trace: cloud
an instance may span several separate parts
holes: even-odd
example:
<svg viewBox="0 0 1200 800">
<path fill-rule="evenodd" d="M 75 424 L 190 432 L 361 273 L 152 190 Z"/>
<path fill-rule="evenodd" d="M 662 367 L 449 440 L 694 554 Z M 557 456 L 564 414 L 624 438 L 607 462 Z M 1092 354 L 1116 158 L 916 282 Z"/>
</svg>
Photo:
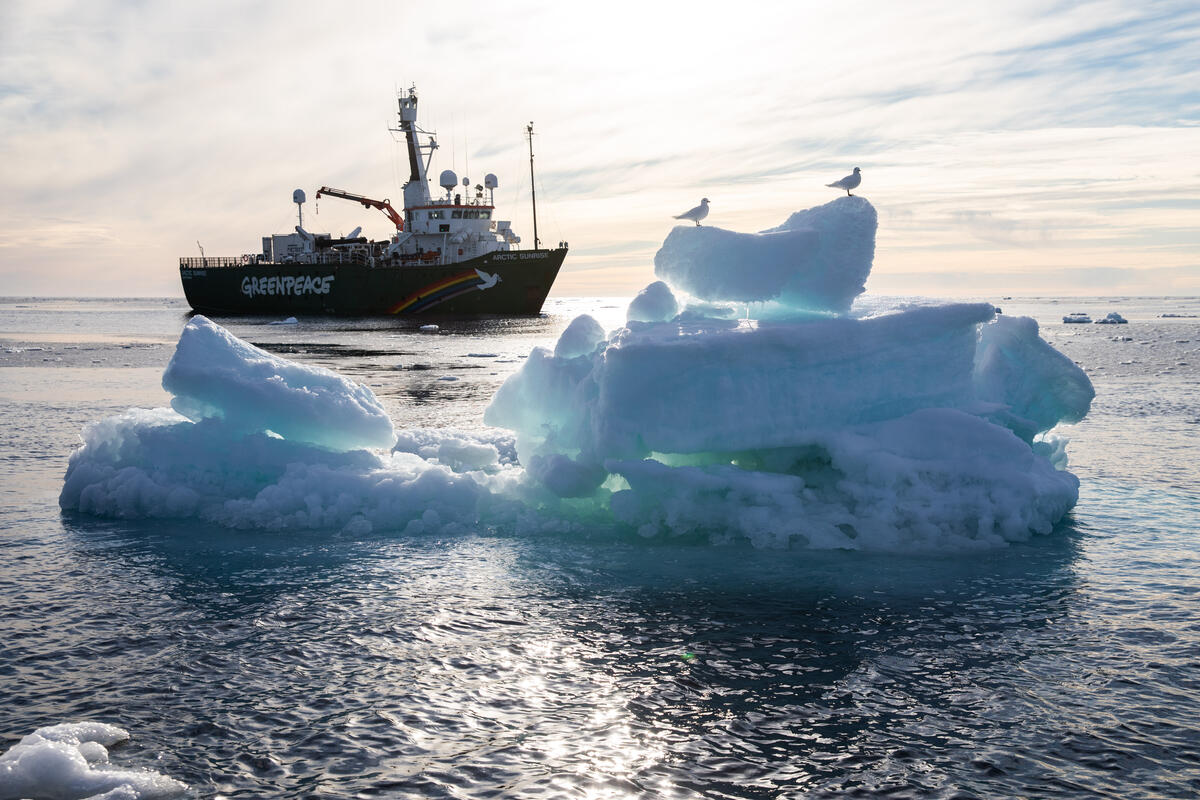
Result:
<svg viewBox="0 0 1200 800">
<path fill-rule="evenodd" d="M 524 125 L 535 120 L 541 234 L 573 244 L 562 278 L 586 271 L 589 291 L 633 294 L 676 213 L 705 195 L 714 201 L 710 223 L 754 231 L 780 223 L 792 211 L 833 199 L 823 185 L 859 165 L 865 174 L 861 192 L 881 210 L 879 274 L 938 274 L 976 258 L 978 269 L 999 270 L 1070 260 L 1146 270 L 1147 279 L 1194 262 L 1194 209 L 1200 201 L 1200 61 L 1200 9 L 1186 2 L 1007 3 L 980 8 L 943 2 L 826 4 L 760 3 L 730 15 L 725 5 L 696 3 L 685 14 L 672 5 L 612 2 L 604 8 L 531 1 L 482 17 L 474 6 L 442 6 L 434 21 L 424 4 L 368 2 L 341 9 L 317 3 L 136 4 L 100 2 L 15 2 L 0 10 L 0 264 L 0 278 L 41 294 L 91 285 L 68 277 L 83 264 L 109 264 L 102 290 L 143 294 L 148 284 L 179 294 L 172 256 L 191 252 L 198 237 L 212 254 L 256 251 L 260 235 L 288 230 L 295 221 L 291 189 L 334 185 L 371 196 L 397 198 L 408 170 L 386 127 L 394 122 L 394 89 L 416 81 L 422 94 L 422 126 L 442 134 L 433 173 L 448 167 L 498 175 L 497 205 L 530 241 Z M 387 235 L 387 221 L 352 204 L 323 201 L 305 215 L 321 228 Z M 21 246 L 33 231 L 56 240 L 32 276 Z"/>
</svg>

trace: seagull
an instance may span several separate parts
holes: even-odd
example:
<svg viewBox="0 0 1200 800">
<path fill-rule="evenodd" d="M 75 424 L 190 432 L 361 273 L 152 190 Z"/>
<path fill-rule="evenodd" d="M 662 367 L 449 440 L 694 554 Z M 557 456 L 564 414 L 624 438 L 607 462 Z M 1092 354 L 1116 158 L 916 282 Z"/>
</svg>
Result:
<svg viewBox="0 0 1200 800">
<path fill-rule="evenodd" d="M 852 174 L 845 177 L 835 182 L 825 185 L 832 188 L 843 189 L 847 191 L 848 196 L 852 196 L 850 190 L 858 187 L 861 181 L 860 167 L 855 167 Z"/>
<path fill-rule="evenodd" d="M 476 268 L 475 271 L 482 282 L 475 287 L 480 290 L 485 290 L 494 287 L 497 282 L 501 280 L 499 273 L 491 274 Z"/>
<path fill-rule="evenodd" d="M 700 224 L 700 220 L 704 219 L 708 214 L 708 198 L 703 198 L 700 205 L 680 215 L 675 216 L 674 219 L 684 219 L 694 221 L 698 227 Z"/>
</svg>

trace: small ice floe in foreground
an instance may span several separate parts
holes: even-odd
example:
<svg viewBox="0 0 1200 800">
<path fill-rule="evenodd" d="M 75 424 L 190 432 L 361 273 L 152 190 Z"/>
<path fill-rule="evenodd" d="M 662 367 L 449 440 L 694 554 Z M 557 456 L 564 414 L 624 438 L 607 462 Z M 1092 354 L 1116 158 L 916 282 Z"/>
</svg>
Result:
<svg viewBox="0 0 1200 800">
<path fill-rule="evenodd" d="M 1127 324 L 1128 321 L 1116 312 L 1110 312 L 1102 319 L 1096 320 L 1096 324 Z"/>
<path fill-rule="evenodd" d="M 848 196 L 852 196 L 850 190 L 858 187 L 861 182 L 861 172 L 859 167 L 854 167 L 852 173 L 835 182 L 826 185 L 827 187 L 841 189 L 847 191 Z"/>
<path fill-rule="evenodd" d="M 438 325 L 434 324 L 428 324 L 420 326 L 419 330 L 427 332 L 436 332 L 440 329 Z"/>
<path fill-rule="evenodd" d="M 707 216 L 709 212 L 708 206 L 709 202 L 708 198 L 703 198 L 700 205 L 674 217 L 674 219 L 688 220 L 693 221 L 699 226 L 701 220 Z"/>
<path fill-rule="evenodd" d="M 298 320 L 295 316 L 279 321 L 273 321 L 268 324 L 275 325 L 289 325 L 298 324 Z"/>
<path fill-rule="evenodd" d="M 1088 324 L 1092 323 L 1092 320 L 1088 314 L 1084 312 L 1072 312 L 1062 318 L 1063 323 L 1070 324 Z"/>
<path fill-rule="evenodd" d="M 179 781 L 149 770 L 117 769 L 109 764 L 107 748 L 130 738 L 127 732 L 113 725 L 95 722 L 63 724 L 41 728 L 25 737 L 0 757 L 0 798 L 33 798 L 59 800 L 86 798 L 93 800 L 148 800 L 177 797 L 185 793 L 188 787 Z"/>
</svg>

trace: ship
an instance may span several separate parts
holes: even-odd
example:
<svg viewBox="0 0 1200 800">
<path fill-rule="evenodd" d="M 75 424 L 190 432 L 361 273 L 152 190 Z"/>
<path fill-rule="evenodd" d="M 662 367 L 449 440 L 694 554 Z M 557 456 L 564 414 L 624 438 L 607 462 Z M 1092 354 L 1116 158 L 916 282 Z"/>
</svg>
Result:
<svg viewBox="0 0 1200 800">
<path fill-rule="evenodd" d="M 180 277 L 188 304 L 195 312 L 211 315 L 319 315 L 342 316 L 433 315 L 461 317 L 538 315 L 568 252 L 567 242 L 543 249 L 537 234 L 536 193 L 533 189 L 533 124 L 527 125 L 534 235 L 532 249 L 523 249 L 510 221 L 496 219 L 494 198 L 498 180 L 493 173 L 472 188 L 468 177 L 461 182 L 452 170 L 443 170 L 438 181 L 445 195 L 431 196 L 428 173 L 437 144 L 434 134 L 417 127 L 418 94 L 414 86 L 398 96 L 399 133 L 404 136 L 410 173 L 403 187 L 403 213 L 388 201 L 322 185 L 315 196 L 347 200 L 383 212 L 396 229 L 387 240 L 373 241 L 359 235 L 361 226 L 345 236 L 311 233 L 304 228 L 304 190 L 294 190 L 292 200 L 297 206 L 298 222 L 293 232 L 262 237 L 262 252 L 232 256 L 183 257 L 179 261 Z"/>
</svg>

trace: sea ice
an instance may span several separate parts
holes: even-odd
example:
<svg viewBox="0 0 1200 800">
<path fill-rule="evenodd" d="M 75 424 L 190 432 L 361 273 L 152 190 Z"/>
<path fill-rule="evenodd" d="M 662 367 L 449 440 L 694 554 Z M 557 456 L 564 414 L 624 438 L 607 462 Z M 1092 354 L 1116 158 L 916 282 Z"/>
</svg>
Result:
<svg viewBox="0 0 1200 800">
<path fill-rule="evenodd" d="M 115 726 L 96 722 L 62 724 L 41 728 L 23 738 L 0 757 L 0 800 L 15 800 L 19 798 L 38 798 L 42 800 L 149 800 L 181 796 L 187 789 L 186 784 L 149 770 L 131 770 L 114 768 L 108 762 L 108 747 L 130 738 L 127 732 Z"/>
<path fill-rule="evenodd" d="M 432 463 L 407 452 L 384 453 L 362 450 L 340 452 L 263 433 L 247 433 L 231 428 L 219 419 L 188 420 L 167 409 L 136 409 L 86 426 L 83 445 L 71 456 L 59 501 L 62 508 L 116 518 L 195 518 L 235 528 L 290 529 L 338 529 L 353 523 L 398 530 L 432 512 L 442 524 L 460 530 L 476 523 L 481 484 L 444 463 Z M 446 457 L 456 467 L 486 457 L 460 452 L 456 460 Z"/>
<path fill-rule="evenodd" d="M 873 206 L 862 197 L 844 197 L 814 208 L 792 214 L 782 225 L 756 233 L 740 233 L 709 226 L 676 226 L 654 257 L 655 275 L 677 289 L 703 300 L 749 302 L 776 300 L 786 306 L 809 310 L 847 313 L 855 297 L 864 291 L 874 255 L 877 215 Z"/>
<path fill-rule="evenodd" d="M 578 356 L 590 354 L 600 342 L 604 341 L 605 337 L 604 329 L 592 316 L 585 314 L 577 317 L 570 323 L 560 336 L 554 351 L 554 357 L 559 358 L 574 358 Z"/>
<path fill-rule="evenodd" d="M 628 324 L 585 356 L 562 359 L 539 347 L 496 393 L 484 421 L 516 432 L 519 460 L 548 491 L 563 497 L 608 497 L 613 516 L 649 536 L 703 533 L 711 538 L 745 538 L 758 545 L 895 549 L 987 546 L 1048 532 L 1077 500 L 1078 480 L 1064 470 L 1063 441 L 1035 437 L 1086 414 L 1095 392 L 1083 371 L 1041 339 L 1032 319 L 999 317 L 988 303 L 875 308 L 864 317 L 829 316 L 846 312 L 871 269 L 876 213 L 863 198 L 842 199 L 793 215 L 784 225 L 761 234 L 736 234 L 716 228 L 675 228 L 656 257 L 656 273 L 672 286 L 651 285 L 631 305 Z M 640 310 L 650 292 L 665 294 L 673 287 L 701 298 L 673 318 Z M 771 301 L 770 318 L 732 320 L 728 302 Z"/>
<path fill-rule="evenodd" d="M 761 547 L 806 547 L 885 550 L 933 550 L 990 547 L 1047 533 L 1077 500 L 1078 481 L 1072 474 L 1060 471 L 1005 429 L 956 409 L 925 409 L 882 422 L 798 435 L 792 447 L 742 453 L 672 466 L 670 457 L 606 463 L 630 485 L 611 497 L 614 515 L 647 536 L 705 535 L 719 541 L 743 538 Z"/>
<path fill-rule="evenodd" d="M 981 329 L 973 377 L 976 394 L 984 400 L 999 403 L 992 417 L 1029 442 L 1035 435 L 1049 430 L 1061 422 L 1074 423 L 1085 417 L 1095 393 L 1090 380 L 1071 360 L 1048 344 L 1038 335 L 1038 323 L 1031 318 L 1001 316 Z"/>
<path fill-rule="evenodd" d="M 674 295 L 667 284 L 661 281 L 657 281 L 648 285 L 633 299 L 627 310 L 627 322 L 661 322 L 673 319 L 679 313 L 679 305 Z"/>
<path fill-rule="evenodd" d="M 136 410 L 92 424 L 70 462 L 59 503 L 65 508 L 116 517 L 193 517 L 231 527 L 381 529 L 453 532 L 484 526 L 525 530 L 623 528 L 647 535 L 748 541 L 757 546 L 902 550 L 988 547 L 1049 532 L 1078 499 L 1078 480 L 1066 471 L 1065 441 L 1047 432 L 1086 414 L 1095 391 L 1083 371 L 1043 340 L 1033 319 L 997 316 L 991 304 L 861 304 L 845 315 L 871 268 L 876 212 L 863 198 L 850 197 L 794 215 L 779 229 L 745 236 L 710 227 L 677 228 L 656 261 L 660 277 L 630 303 L 626 326 L 608 334 L 587 314 L 569 324 L 552 350 L 538 346 L 496 392 L 482 421 L 507 431 L 402 431 L 398 437 L 371 392 L 335 375 L 267 355 L 200 317 L 189 324 L 163 380 L 177 410 Z M 755 320 L 741 314 L 750 299 L 764 301 Z"/>
<path fill-rule="evenodd" d="M 364 447 L 389 447 L 394 440 L 393 425 L 372 391 L 321 367 L 305 366 L 273 355 L 241 340 L 199 314 L 186 325 L 162 380 L 164 389 L 172 395 L 172 408 L 194 422 L 217 417 L 236 430 L 247 432 L 269 431 L 286 439 L 342 450 Z"/>
<path fill-rule="evenodd" d="M 1124 317 L 1117 312 L 1109 312 L 1103 319 L 1096 320 L 1096 324 L 1127 324 L 1128 322 Z"/>
<path fill-rule="evenodd" d="M 922 308 L 860 320 L 844 318 L 753 324 L 726 320 L 634 326 L 618 331 L 586 366 L 563 362 L 538 349 L 498 391 L 484 416 L 488 424 L 515 430 L 523 440 L 549 440 L 556 451 L 584 454 L 593 459 L 644 457 L 651 452 L 684 453 L 743 450 L 791 445 L 799 431 L 834 428 L 896 417 L 924 407 L 957 407 L 975 402 L 972 377 L 979 323 L 992 319 L 992 307 L 986 304 L 961 304 L 935 308 Z"/>
</svg>

